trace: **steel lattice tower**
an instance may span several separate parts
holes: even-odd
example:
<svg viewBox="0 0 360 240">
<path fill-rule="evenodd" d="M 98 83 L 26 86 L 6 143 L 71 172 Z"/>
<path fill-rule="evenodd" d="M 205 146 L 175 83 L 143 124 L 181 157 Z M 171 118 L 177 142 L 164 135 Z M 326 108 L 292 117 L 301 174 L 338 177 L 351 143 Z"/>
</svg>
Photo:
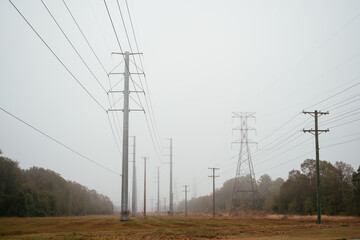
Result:
<svg viewBox="0 0 360 240">
<path fill-rule="evenodd" d="M 233 118 L 237 118 L 240 119 L 240 126 L 233 128 L 233 131 L 240 131 L 241 135 L 240 139 L 233 142 L 234 143 L 239 143 L 240 147 L 236 172 L 233 195 L 232 204 L 233 209 L 250 209 L 248 208 L 257 209 L 257 187 L 255 175 L 249 145 L 252 144 L 257 144 L 248 138 L 248 132 L 256 129 L 248 127 L 248 119 L 255 119 L 255 113 L 251 112 L 233 112 Z"/>
</svg>

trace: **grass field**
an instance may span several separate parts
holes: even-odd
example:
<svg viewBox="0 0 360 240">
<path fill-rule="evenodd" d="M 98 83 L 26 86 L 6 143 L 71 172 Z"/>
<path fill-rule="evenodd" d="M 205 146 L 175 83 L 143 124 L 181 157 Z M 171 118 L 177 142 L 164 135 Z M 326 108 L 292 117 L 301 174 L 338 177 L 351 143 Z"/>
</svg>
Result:
<svg viewBox="0 0 360 240">
<path fill-rule="evenodd" d="M 322 225 L 315 224 L 315 216 L 293 216 L 271 215 L 252 217 L 236 217 L 220 216 L 214 220 L 205 215 L 201 215 L 177 216 L 173 218 L 167 217 L 149 217 L 145 219 L 142 217 L 131 218 L 128 222 L 123 222 L 119 221 L 119 216 L 112 216 L 61 217 L 27 218 L 0 218 L 0 239 L 353 239 L 360 238 L 360 218 L 344 217 L 332 217 L 324 216 Z"/>
</svg>

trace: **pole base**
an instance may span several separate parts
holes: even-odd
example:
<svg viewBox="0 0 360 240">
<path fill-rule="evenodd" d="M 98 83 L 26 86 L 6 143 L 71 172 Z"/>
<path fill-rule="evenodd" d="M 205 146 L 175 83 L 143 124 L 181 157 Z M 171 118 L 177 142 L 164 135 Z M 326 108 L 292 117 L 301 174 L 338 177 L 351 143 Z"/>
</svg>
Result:
<svg viewBox="0 0 360 240">
<path fill-rule="evenodd" d="M 121 216 L 120 220 L 123 221 L 128 221 L 129 213 L 128 211 L 123 211 L 125 212 L 121 212 Z"/>
</svg>

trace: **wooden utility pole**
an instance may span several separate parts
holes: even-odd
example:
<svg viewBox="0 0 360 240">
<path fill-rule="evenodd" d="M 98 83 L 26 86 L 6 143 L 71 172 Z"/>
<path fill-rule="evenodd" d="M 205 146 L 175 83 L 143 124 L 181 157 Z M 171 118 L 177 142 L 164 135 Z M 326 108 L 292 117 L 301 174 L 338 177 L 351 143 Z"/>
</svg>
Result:
<svg viewBox="0 0 360 240">
<path fill-rule="evenodd" d="M 315 130 L 312 129 L 308 130 L 303 129 L 303 132 L 307 132 L 311 133 L 316 136 L 315 137 L 316 158 L 316 176 L 317 196 L 317 224 L 321 224 L 321 208 L 320 189 L 320 179 L 319 160 L 319 139 L 318 137 L 319 133 L 325 132 L 329 132 L 329 129 L 325 130 L 319 130 L 318 127 L 318 116 L 321 115 L 326 115 L 330 113 L 328 112 L 323 112 L 315 110 L 314 112 L 307 112 L 303 111 L 304 114 L 308 114 L 312 115 L 315 119 Z"/>
<path fill-rule="evenodd" d="M 220 176 L 216 176 L 215 173 L 216 170 L 219 170 L 219 168 L 210 168 L 209 167 L 210 171 L 211 169 L 213 174 L 210 176 L 208 176 L 213 178 L 213 218 L 215 218 L 215 178 Z"/>
</svg>

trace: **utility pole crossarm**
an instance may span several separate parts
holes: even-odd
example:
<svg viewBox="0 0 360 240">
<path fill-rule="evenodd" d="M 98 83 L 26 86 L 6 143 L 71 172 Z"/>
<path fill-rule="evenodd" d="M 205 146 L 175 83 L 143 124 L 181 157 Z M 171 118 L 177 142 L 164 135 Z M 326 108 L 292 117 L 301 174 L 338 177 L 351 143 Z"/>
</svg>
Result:
<svg viewBox="0 0 360 240">
<path fill-rule="evenodd" d="M 316 132 L 316 130 L 310 129 L 311 130 L 307 130 L 303 129 L 304 134 L 305 133 L 307 132 L 311 133 Z M 325 129 L 327 130 L 317 130 L 317 132 L 321 133 L 324 132 L 329 132 L 329 129 Z"/>
<path fill-rule="evenodd" d="M 302 112 L 305 114 L 307 114 L 314 115 L 316 111 L 318 115 L 325 115 L 329 114 L 329 111 L 323 112 L 315 110 L 314 112 L 304 111 Z"/>
<path fill-rule="evenodd" d="M 116 52 L 111 52 L 111 54 L 124 55 L 126 55 L 126 53 L 129 55 L 141 55 L 144 53 L 132 53 L 126 52 L 124 53 L 120 52 L 122 53 Z"/>
</svg>

